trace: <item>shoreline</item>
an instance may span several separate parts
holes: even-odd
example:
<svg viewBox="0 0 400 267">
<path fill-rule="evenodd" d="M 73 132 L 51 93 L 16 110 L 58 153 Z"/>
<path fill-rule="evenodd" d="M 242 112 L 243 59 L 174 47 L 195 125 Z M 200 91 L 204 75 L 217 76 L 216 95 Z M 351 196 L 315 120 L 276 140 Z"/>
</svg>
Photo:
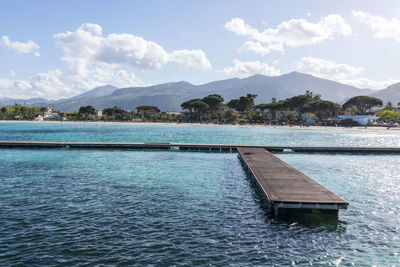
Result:
<svg viewBox="0 0 400 267">
<path fill-rule="evenodd" d="M 340 127 L 328 126 L 297 126 L 299 125 L 291 126 L 287 125 L 283 126 L 265 125 L 259 125 L 245 124 L 241 125 L 237 124 L 236 125 L 228 124 L 199 123 L 187 123 L 165 122 L 125 122 L 103 121 L 40 121 L 18 120 L 0 120 L 0 123 L 26 123 L 49 124 L 77 124 L 100 125 L 124 125 L 151 126 L 177 126 L 218 127 L 226 127 L 249 128 L 256 128 L 279 129 L 306 130 L 361 130 L 366 131 L 383 130 L 400 131 L 400 127 L 393 127 L 389 128 L 381 126 L 370 126 L 366 127 L 360 126 L 350 127 L 346 127 L 338 126 Z"/>
</svg>

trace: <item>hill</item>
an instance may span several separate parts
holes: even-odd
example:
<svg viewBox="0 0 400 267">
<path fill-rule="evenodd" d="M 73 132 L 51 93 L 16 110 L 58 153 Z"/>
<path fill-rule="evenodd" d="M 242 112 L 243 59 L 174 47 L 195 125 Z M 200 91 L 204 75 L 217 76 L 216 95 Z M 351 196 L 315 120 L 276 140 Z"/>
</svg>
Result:
<svg viewBox="0 0 400 267">
<path fill-rule="evenodd" d="M 292 72 L 284 75 L 271 77 L 260 75 L 256 75 L 242 79 L 233 79 L 208 83 L 199 87 L 207 88 L 207 91 L 215 91 L 222 95 L 226 99 L 236 98 L 248 92 L 248 93 L 257 94 L 256 103 L 265 102 L 270 102 L 271 98 L 284 99 L 297 95 L 305 93 L 308 90 L 321 95 L 323 99 L 330 100 L 336 102 L 341 102 L 350 97 L 357 95 L 365 95 L 370 94 L 374 90 L 366 89 L 361 89 L 333 81 L 320 78 L 307 74 L 296 72 Z"/>
<path fill-rule="evenodd" d="M 255 75 L 244 79 L 234 78 L 216 81 L 200 85 L 194 85 L 184 81 L 167 83 L 144 87 L 134 87 L 118 89 L 111 86 L 105 86 L 96 88 L 90 91 L 68 99 L 63 99 L 53 102 L 39 101 L 31 105 L 42 106 L 49 106 L 57 110 L 66 111 L 78 110 L 80 106 L 91 105 L 99 109 L 116 106 L 120 107 L 127 110 L 131 110 L 141 105 L 155 105 L 164 111 L 181 111 L 180 104 L 188 99 L 204 97 L 209 94 L 217 93 L 223 96 L 226 101 L 248 93 L 257 94 L 256 103 L 270 102 L 271 98 L 284 99 L 304 93 L 308 90 L 321 95 L 323 99 L 341 103 L 351 97 L 358 95 L 368 95 L 375 91 L 368 89 L 360 89 L 355 87 L 297 72 L 292 72 L 284 75 L 271 77 L 260 75 Z"/>
<path fill-rule="evenodd" d="M 107 85 L 103 86 L 97 87 L 89 91 L 83 93 L 77 96 L 70 98 L 69 100 L 87 99 L 91 98 L 105 96 L 109 95 L 119 88 L 116 87 L 111 85 Z"/>
<path fill-rule="evenodd" d="M 395 107 L 400 101 L 400 83 L 397 83 L 390 86 L 385 89 L 377 91 L 369 95 L 370 96 L 375 97 L 380 99 L 385 103 L 389 102 L 390 101 Z"/>
<path fill-rule="evenodd" d="M 0 98 L 0 106 L 8 106 L 16 104 L 19 104 L 32 105 L 39 102 L 48 103 L 53 102 L 43 98 L 36 98 L 22 99 L 4 98 Z"/>
</svg>

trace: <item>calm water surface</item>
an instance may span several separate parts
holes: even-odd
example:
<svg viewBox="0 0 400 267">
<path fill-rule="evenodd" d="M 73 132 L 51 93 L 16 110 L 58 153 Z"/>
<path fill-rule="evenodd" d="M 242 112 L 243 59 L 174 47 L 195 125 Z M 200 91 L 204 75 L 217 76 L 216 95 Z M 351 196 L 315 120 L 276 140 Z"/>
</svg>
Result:
<svg viewBox="0 0 400 267">
<path fill-rule="evenodd" d="M 263 206 L 241 166 L 236 154 L 211 153 L 77 150 L 43 150 L 1 149 L 0 154 L 0 266 L 33 265 L 55 266 L 100 265 L 175 265 L 252 266 L 315 265 L 398 266 L 400 262 L 400 194 L 399 155 L 277 154 L 284 160 L 350 202 L 349 210 L 340 212 L 339 221 L 321 221 L 314 218 L 284 220 L 272 217 Z M 0 123 L 0 140 L 78 141 L 152 141 L 236 143 L 296 144 L 338 144 L 395 145 L 399 138 L 398 133 L 381 131 L 296 131 L 279 129 L 198 127 L 85 125 L 16 124 Z M 325 143 L 316 136 L 325 136 Z"/>
<path fill-rule="evenodd" d="M 241 144 L 280 145 L 321 145 L 366 146 L 400 146 L 400 130 L 377 130 L 341 129 L 327 128 L 330 130 L 321 130 L 309 128 L 303 129 L 290 129 L 257 127 L 211 126 L 163 125 L 127 125 L 70 123 L 18 123 L 0 122 L 0 140 L 27 141 L 62 141 L 103 142 L 167 142 L 200 143 Z"/>
</svg>

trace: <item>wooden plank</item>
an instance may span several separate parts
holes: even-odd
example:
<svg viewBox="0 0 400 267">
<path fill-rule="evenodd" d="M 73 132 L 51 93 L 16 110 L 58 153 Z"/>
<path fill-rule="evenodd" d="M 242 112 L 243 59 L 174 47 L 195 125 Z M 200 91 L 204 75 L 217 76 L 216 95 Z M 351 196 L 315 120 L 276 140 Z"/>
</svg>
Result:
<svg viewBox="0 0 400 267">
<path fill-rule="evenodd" d="M 238 151 L 242 160 L 246 165 L 262 190 L 270 203 L 297 203 L 323 205 L 327 204 L 336 205 L 338 209 L 347 207 L 348 203 L 321 185 L 286 163 L 263 148 L 251 148 L 239 147 Z"/>
<path fill-rule="evenodd" d="M 26 141 L 0 141 L 0 148 L 63 148 L 67 147 L 72 148 L 112 149 L 168 149 L 173 147 L 181 150 L 216 151 L 223 151 L 227 152 L 236 151 L 237 148 L 262 148 L 272 152 L 278 152 L 289 151 L 305 153 L 360 153 L 364 154 L 373 153 L 371 154 L 381 153 L 385 154 L 390 153 L 400 153 L 400 147 L 337 147 L 296 146 L 276 146 L 229 144 L 197 144 L 175 143 L 159 142 L 161 143 L 141 143 L 109 142 L 105 143 L 99 142 L 48 142 Z"/>
</svg>

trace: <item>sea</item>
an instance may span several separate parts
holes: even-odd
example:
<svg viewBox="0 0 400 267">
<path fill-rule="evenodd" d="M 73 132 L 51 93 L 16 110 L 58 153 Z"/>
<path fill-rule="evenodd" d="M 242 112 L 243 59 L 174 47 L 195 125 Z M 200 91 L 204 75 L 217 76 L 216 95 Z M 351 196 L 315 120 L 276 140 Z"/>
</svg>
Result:
<svg viewBox="0 0 400 267">
<path fill-rule="evenodd" d="M 244 171 L 236 153 L 223 153 L 155 151 L 54 149 L 0 149 L 0 266 L 294 266 L 400 266 L 400 155 L 392 154 L 379 155 L 276 153 L 277 156 L 349 202 L 348 210 L 340 210 L 338 219 L 322 218 L 318 216 L 278 217 L 271 214 L 258 195 L 254 185 Z M 0 122 L 0 141 L 132 142 L 153 142 L 333 146 L 400 146 L 400 131 L 392 130 L 316 128 L 295 129 L 245 126 L 159 125 L 63 123 L 30 123 Z"/>
</svg>

